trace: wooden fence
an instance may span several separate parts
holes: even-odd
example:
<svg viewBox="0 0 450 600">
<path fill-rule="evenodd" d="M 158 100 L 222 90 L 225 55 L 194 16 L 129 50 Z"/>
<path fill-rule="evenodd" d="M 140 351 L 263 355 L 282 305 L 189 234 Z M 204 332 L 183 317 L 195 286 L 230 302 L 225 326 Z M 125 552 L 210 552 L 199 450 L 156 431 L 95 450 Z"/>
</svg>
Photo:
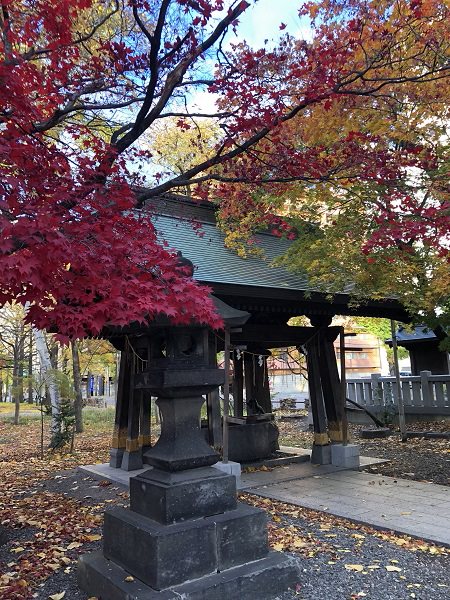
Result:
<svg viewBox="0 0 450 600">
<path fill-rule="evenodd" d="M 417 376 L 401 377 L 401 386 L 405 412 L 420 414 L 439 414 L 446 415 L 450 414 L 450 375 L 434 375 L 429 371 L 423 371 Z M 398 388 L 395 376 L 384 377 L 378 374 L 373 374 L 370 378 L 352 379 L 347 379 L 347 397 L 368 408 L 378 411 L 383 411 L 388 407 L 397 406 L 398 394 Z"/>
</svg>

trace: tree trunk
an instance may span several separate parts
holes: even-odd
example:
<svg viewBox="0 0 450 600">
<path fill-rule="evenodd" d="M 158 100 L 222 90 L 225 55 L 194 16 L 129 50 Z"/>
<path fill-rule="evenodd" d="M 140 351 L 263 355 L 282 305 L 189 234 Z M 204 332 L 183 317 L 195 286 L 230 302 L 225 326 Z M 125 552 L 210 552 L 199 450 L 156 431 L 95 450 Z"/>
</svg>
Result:
<svg viewBox="0 0 450 600">
<path fill-rule="evenodd" d="M 24 399 L 24 382 L 23 377 L 24 371 L 25 349 L 25 327 L 23 322 L 20 329 L 19 345 L 18 348 L 18 387 L 17 394 L 19 403 L 23 403 Z"/>
<path fill-rule="evenodd" d="M 50 354 L 43 331 L 35 329 L 33 329 L 34 338 L 36 343 L 36 347 L 38 352 L 41 366 L 41 371 L 44 377 L 50 398 L 51 406 L 51 414 L 52 418 L 51 425 L 51 429 L 52 437 L 56 435 L 60 432 L 60 420 L 59 416 L 60 410 L 60 404 L 59 391 L 54 377 Z"/>
<path fill-rule="evenodd" d="M 73 376 L 75 392 L 74 410 L 75 412 L 75 431 L 79 433 L 83 432 L 82 407 L 82 381 L 80 367 L 78 346 L 76 341 L 71 341 L 73 371 Z"/>
<path fill-rule="evenodd" d="M 28 403 L 33 405 L 33 332 L 30 327 L 29 339 L 29 343 L 28 366 Z"/>
<path fill-rule="evenodd" d="M 13 379 L 12 386 L 12 399 L 15 405 L 14 418 L 14 425 L 19 425 L 20 400 L 18 390 L 19 392 L 19 375 L 18 377 L 19 369 L 19 353 L 18 344 L 16 343 L 14 348 L 13 363 L 13 371 L 12 375 Z"/>
</svg>

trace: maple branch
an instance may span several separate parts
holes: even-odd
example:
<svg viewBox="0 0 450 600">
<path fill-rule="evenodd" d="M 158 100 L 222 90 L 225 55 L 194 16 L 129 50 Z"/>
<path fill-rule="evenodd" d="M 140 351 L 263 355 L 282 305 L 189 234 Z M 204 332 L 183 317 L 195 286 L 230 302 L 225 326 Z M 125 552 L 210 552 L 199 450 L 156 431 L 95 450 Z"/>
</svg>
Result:
<svg viewBox="0 0 450 600">
<path fill-rule="evenodd" d="M 141 108 L 136 116 L 135 123 L 128 135 L 130 136 L 140 130 L 139 126 L 152 105 L 154 99 L 154 95 L 158 81 L 158 74 L 159 70 L 158 59 L 158 54 L 161 43 L 161 37 L 168 9 L 170 5 L 170 0 L 163 0 L 161 6 L 154 34 L 149 36 L 150 44 L 150 54 L 149 58 L 150 70 L 150 79 L 147 90 L 146 96 Z M 133 7 L 133 14 L 135 14 L 135 7 Z"/>
<path fill-rule="evenodd" d="M 153 36 L 150 32 L 146 27 L 139 15 L 135 1 L 132 1 L 132 12 L 136 22 L 141 30 L 144 34 L 146 38 L 150 41 L 151 45 L 153 42 Z"/>
<path fill-rule="evenodd" d="M 79 35 L 77 39 L 72 41 L 70 44 L 61 44 L 60 48 L 71 47 L 69 46 L 80 44 L 80 45 L 87 41 L 89 41 L 94 35 L 114 14 L 118 12 L 119 8 L 119 4 L 118 0 L 115 1 L 116 8 L 109 13 L 108 13 L 96 24 L 93 27 L 89 32 L 83 35 Z M 32 48 L 27 52 L 22 55 L 23 60 L 30 60 L 36 57 L 47 54 L 51 53 L 55 50 L 51 48 L 46 48 L 36 49 Z"/>
<path fill-rule="evenodd" d="M 194 80 L 182 81 L 175 87 L 178 88 L 190 86 L 194 86 L 195 87 L 200 85 L 209 86 L 213 85 L 215 82 L 215 80 L 201 79 L 195 79 Z"/>
<path fill-rule="evenodd" d="M 104 110 L 113 110 L 128 107 L 143 100 L 143 97 L 138 97 L 120 102 L 113 102 L 101 104 L 88 104 L 84 103 L 76 104 L 82 96 L 92 93 L 92 90 L 88 91 L 85 90 L 80 92 L 71 102 L 67 104 L 65 108 L 56 110 L 52 117 L 46 122 L 34 124 L 35 131 L 40 132 L 46 131 L 63 122 L 66 117 L 74 113 L 85 111 L 95 111 L 100 112 Z"/>
<path fill-rule="evenodd" d="M 192 28 L 189 28 L 188 32 L 186 33 L 184 37 L 176 42 L 169 52 L 166 53 L 160 60 L 160 64 L 162 64 L 167 61 L 179 51 L 192 34 L 193 32 Z"/>
<path fill-rule="evenodd" d="M 221 119 L 233 116 L 236 112 L 227 111 L 222 113 L 206 113 L 184 112 L 170 112 L 161 114 L 156 117 L 157 119 L 161 119 L 169 117 L 192 118 L 216 118 Z"/>
<path fill-rule="evenodd" d="M 221 146 L 221 150 L 217 152 L 215 156 L 208 159 L 189 169 L 182 175 L 145 191 L 138 195 L 138 205 L 147 199 L 151 197 L 157 196 L 175 187 L 180 187 L 184 185 L 195 176 L 211 167 L 229 160 L 243 153 L 263 139 L 271 131 L 272 127 L 264 127 L 248 139 L 243 143 L 238 145 L 232 150 L 223 154 L 220 152 L 225 148 L 225 144 Z M 322 101 L 322 98 L 307 100 L 298 105 L 274 122 L 274 124 L 285 122 L 294 118 L 297 114 L 308 106 Z"/>
<path fill-rule="evenodd" d="M 9 62 L 12 55 L 12 45 L 10 37 L 11 29 L 8 9 L 6 4 L 2 3 L 2 9 L 0 13 L 0 26 L 2 30 L 2 35 L 5 54 L 5 62 Z"/>
<path fill-rule="evenodd" d="M 183 58 L 167 76 L 158 101 L 154 107 L 148 112 L 154 99 L 154 90 L 156 86 L 156 81 L 150 82 L 146 100 L 138 114 L 131 130 L 115 142 L 116 151 L 120 154 L 137 140 L 140 135 L 148 128 L 162 111 L 171 97 L 175 88 L 181 84 L 184 76 L 190 66 L 203 54 L 216 43 L 232 22 L 236 20 L 247 8 L 246 3 L 240 2 L 236 7 L 227 14 L 217 25 L 209 37 Z M 158 25 L 155 31 L 155 39 L 157 39 Z M 158 68 L 154 65 L 154 69 Z"/>
</svg>

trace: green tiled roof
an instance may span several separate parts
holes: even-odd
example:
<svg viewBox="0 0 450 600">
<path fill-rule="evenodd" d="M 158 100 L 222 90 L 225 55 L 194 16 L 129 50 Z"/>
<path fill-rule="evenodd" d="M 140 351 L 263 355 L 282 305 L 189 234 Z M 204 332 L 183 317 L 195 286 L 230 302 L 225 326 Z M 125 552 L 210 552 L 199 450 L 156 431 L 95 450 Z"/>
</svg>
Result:
<svg viewBox="0 0 450 600">
<path fill-rule="evenodd" d="M 369 299 L 359 305 L 350 302 L 353 285 L 349 284 L 342 292 L 330 298 L 326 292 L 310 287 L 306 277 L 289 271 L 283 267 L 273 265 L 274 259 L 286 253 L 292 242 L 266 233 L 256 234 L 255 239 L 263 255 L 240 257 L 232 250 L 225 247 L 224 234 L 216 227 L 214 205 L 206 202 L 195 202 L 187 198 L 169 195 L 153 198 L 147 206 L 153 215 L 153 220 L 161 241 L 165 240 L 173 250 L 179 251 L 195 265 L 194 277 L 199 281 L 210 285 L 217 296 L 237 308 L 254 311 L 256 302 L 259 310 L 280 311 L 293 315 L 304 314 L 355 314 L 393 318 L 402 321 L 410 320 L 404 308 L 394 299 L 375 300 Z M 193 222 L 201 228 L 194 227 Z"/>
<path fill-rule="evenodd" d="M 287 251 L 291 242 L 268 234 L 259 234 L 255 236 L 257 243 L 264 253 L 264 257 L 260 256 L 249 256 L 245 258 L 239 256 L 233 251 L 225 247 L 224 240 L 224 235 L 213 223 L 201 223 L 200 233 L 196 232 L 191 223 L 166 215 L 157 215 L 154 222 L 160 237 L 168 242 L 170 247 L 179 251 L 195 265 L 194 277 L 198 280 L 204 282 L 229 284 L 305 291 L 309 289 L 306 278 L 289 272 L 285 268 L 271 266 L 272 261 Z"/>
</svg>

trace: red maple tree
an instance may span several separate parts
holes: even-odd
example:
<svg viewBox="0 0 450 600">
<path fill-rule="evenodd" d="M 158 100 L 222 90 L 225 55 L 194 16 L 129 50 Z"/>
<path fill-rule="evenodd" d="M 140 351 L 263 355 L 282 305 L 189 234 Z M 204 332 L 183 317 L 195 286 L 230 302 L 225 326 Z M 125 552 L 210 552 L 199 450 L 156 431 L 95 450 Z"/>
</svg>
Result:
<svg viewBox="0 0 450 600">
<path fill-rule="evenodd" d="M 336 165 L 318 151 L 286 143 L 286 126 L 315 105 L 372 97 L 403 85 L 419 85 L 441 80 L 449 74 L 445 45 L 448 22 L 448 5 L 437 0 L 388 1 L 324 0 L 314 3 L 299 2 L 299 13 L 318 19 L 312 43 L 285 36 L 274 50 L 253 50 L 244 43 L 225 51 L 221 44 L 229 28 L 237 27 L 240 15 L 255 1 L 195 0 L 0 0 L 0 304 L 12 300 L 28 305 L 28 319 L 38 327 L 57 329 L 61 335 L 72 338 L 98 333 L 107 322 L 119 325 L 166 315 L 176 322 L 198 321 L 218 325 L 206 288 L 201 288 L 178 266 L 175 254 L 161 244 L 148 212 L 137 210 L 147 199 L 192 183 L 198 185 L 198 194 L 208 194 L 213 183 L 215 196 L 223 199 L 224 211 L 240 216 L 252 207 L 252 192 L 264 185 L 280 193 L 293 181 L 319 181 L 332 176 Z M 151 164 L 151 154 L 140 141 L 156 121 L 179 116 L 181 128 L 187 113 L 193 118 L 207 116 L 219 120 L 223 136 L 209 159 L 201 161 L 182 175 L 164 180 L 155 174 L 153 185 L 137 188 L 144 181 L 130 165 Z M 371 140 L 357 132 L 340 143 L 340 158 L 353 166 L 353 176 L 394 179 L 405 165 L 422 166 L 434 157 L 413 148 L 377 156 L 379 168 L 373 169 Z M 202 88 L 219 96 L 217 112 L 212 115 L 194 113 L 185 103 L 192 91 Z M 449 223 L 443 217 L 446 207 L 441 204 L 423 216 L 436 222 L 442 231 Z M 391 189 L 393 202 L 400 200 Z M 378 238 L 385 244 L 386 232 Z M 270 220 L 264 212 L 260 221 Z"/>
</svg>

